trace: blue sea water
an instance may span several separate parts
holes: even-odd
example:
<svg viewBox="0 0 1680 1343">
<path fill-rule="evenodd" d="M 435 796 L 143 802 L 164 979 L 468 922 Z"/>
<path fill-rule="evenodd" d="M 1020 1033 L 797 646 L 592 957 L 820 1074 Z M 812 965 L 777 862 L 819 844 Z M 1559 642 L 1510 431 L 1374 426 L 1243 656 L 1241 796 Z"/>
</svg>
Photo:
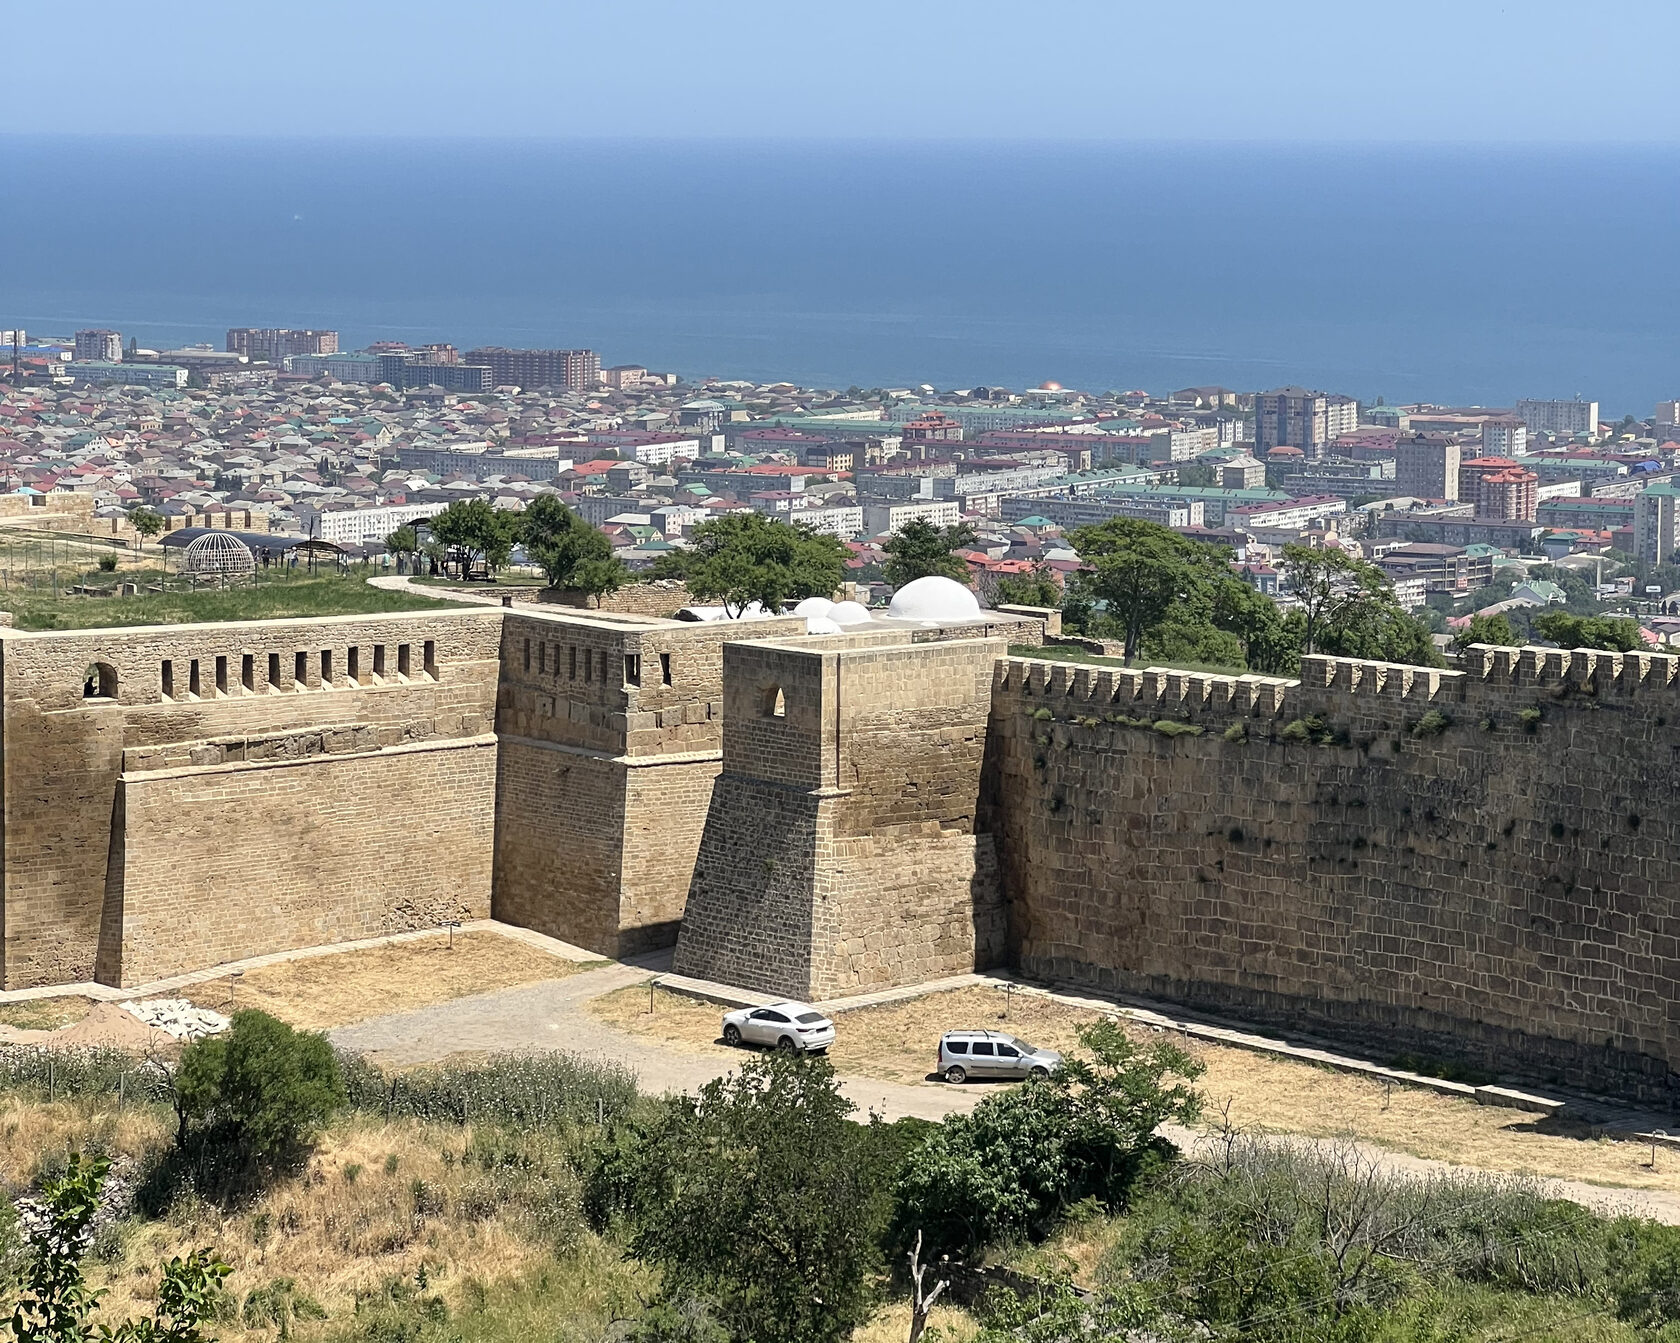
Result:
<svg viewBox="0 0 1680 1343">
<path fill-rule="evenodd" d="M 55 333 L 102 324 L 153 345 L 215 340 L 232 324 L 338 327 L 350 347 L 378 338 L 598 348 L 605 362 L 829 386 L 1033 384 L 1048 378 L 1093 390 L 1217 383 L 1248 389 L 1295 381 L 1374 399 L 1506 404 L 1521 396 L 1592 396 L 1617 416 L 1680 394 L 1680 155 L 1670 149 L 705 142 L 333 141 L 0 137 L 0 323 Z"/>
</svg>

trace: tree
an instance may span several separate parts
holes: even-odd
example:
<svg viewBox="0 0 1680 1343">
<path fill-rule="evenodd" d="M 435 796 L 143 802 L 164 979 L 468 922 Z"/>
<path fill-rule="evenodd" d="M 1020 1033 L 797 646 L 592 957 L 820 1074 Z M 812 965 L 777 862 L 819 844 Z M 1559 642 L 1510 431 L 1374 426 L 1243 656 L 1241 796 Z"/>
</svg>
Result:
<svg viewBox="0 0 1680 1343">
<path fill-rule="evenodd" d="M 1462 653 L 1473 645 L 1482 645 L 1512 647 L 1520 646 L 1510 622 L 1502 612 L 1491 615 L 1473 615 L 1465 627 L 1456 633 L 1453 640 L 1454 651 Z"/>
<path fill-rule="evenodd" d="M 1337 548 L 1285 544 L 1283 548 L 1283 571 L 1303 617 L 1304 652 L 1438 667 L 1443 661 L 1434 646 L 1428 626 L 1401 608 L 1384 574 L 1374 566 Z"/>
<path fill-rule="evenodd" d="M 967 563 L 952 552 L 975 542 L 974 528 L 965 522 L 941 528 L 922 519 L 911 519 L 891 535 L 882 548 L 886 558 L 883 564 L 884 578 L 896 590 L 919 578 L 930 576 L 942 576 L 967 585 L 970 576 Z"/>
<path fill-rule="evenodd" d="M 776 1054 L 749 1061 L 738 1072 L 707 1083 L 698 1094 L 673 1100 L 641 1136 L 631 1161 L 631 1253 L 661 1269 L 663 1295 L 672 1304 L 697 1297 L 713 1302 L 713 1313 L 735 1340 L 823 1343 L 845 1339 L 870 1314 L 872 1278 L 880 1267 L 880 1235 L 888 1217 L 890 1166 L 877 1159 L 879 1125 L 856 1126 L 828 1060 Z"/>
<path fill-rule="evenodd" d="M 1226 572 L 1225 560 L 1218 549 L 1188 540 L 1165 526 L 1140 520 L 1115 518 L 1098 525 L 1076 529 L 1069 538 L 1090 571 L 1088 587 L 1092 596 L 1105 602 L 1122 635 L 1127 666 L 1141 649 L 1143 635 L 1173 613 L 1183 618 L 1205 617 L 1214 580 Z"/>
<path fill-rule="evenodd" d="M 751 602 L 758 602 L 767 614 L 779 614 L 785 603 L 815 596 L 829 596 L 840 586 L 847 551 L 837 539 L 805 526 L 786 523 L 754 512 L 736 512 L 707 521 L 694 529 L 692 550 L 681 562 L 681 574 L 693 596 L 703 601 L 719 601 L 731 617 L 738 617 Z"/>
<path fill-rule="evenodd" d="M 1001 604 L 1021 605 L 1055 609 L 1061 606 L 1063 591 L 1047 565 L 1039 564 L 1027 575 L 1006 575 L 996 580 L 995 601 Z"/>
<path fill-rule="evenodd" d="M 103 1157 L 87 1158 L 72 1152 L 62 1175 L 48 1181 L 26 1220 L 29 1252 L 17 1301 L 6 1325 L 14 1343 L 87 1343 L 97 1337 L 105 1343 L 205 1343 L 200 1324 L 213 1313 L 218 1286 L 231 1270 L 208 1247 L 165 1263 L 157 1291 L 156 1316 L 125 1321 L 115 1329 L 93 1326 L 91 1318 L 104 1291 L 87 1288 L 80 1264 L 90 1242 L 110 1161 Z"/>
<path fill-rule="evenodd" d="M 1627 618 L 1576 615 L 1565 611 L 1550 611 L 1533 618 L 1532 627 L 1541 637 L 1566 649 L 1585 648 L 1623 652 L 1640 650 L 1646 646 L 1637 621 Z"/>
<path fill-rule="evenodd" d="M 1213 625 L 1240 640 L 1243 662 L 1250 670 L 1273 675 L 1294 675 L 1299 669 L 1299 639 L 1273 600 L 1239 577 L 1227 574 L 1216 581 L 1213 587 L 1210 617 Z"/>
<path fill-rule="evenodd" d="M 543 570 L 550 586 L 584 591 L 596 599 L 624 585 L 628 575 L 622 561 L 615 556 L 609 538 L 589 525 L 555 495 L 541 495 L 528 506 L 522 516 L 522 535 L 527 556 Z"/>
<path fill-rule="evenodd" d="M 267 1013 L 249 1009 L 234 1013 L 231 1029 L 224 1034 L 199 1038 L 183 1051 L 175 1082 L 178 1118 L 177 1141 L 184 1145 L 195 1128 L 201 1135 L 227 1138 L 262 1160 L 286 1158 L 310 1142 L 344 1099 L 344 1085 L 330 1045 L 322 1035 L 298 1031 Z"/>
<path fill-rule="evenodd" d="M 506 565 L 520 532 L 520 516 L 515 512 L 495 508 L 487 500 L 475 498 L 455 502 L 429 520 L 428 527 L 437 540 L 455 551 L 459 559 L 462 578 L 469 577 L 472 568 L 480 561 L 493 573 Z"/>
<path fill-rule="evenodd" d="M 1084 1057 L 1070 1057 L 1053 1077 L 984 1099 L 970 1115 L 951 1115 L 911 1155 L 900 1183 L 898 1217 L 901 1227 L 922 1230 L 934 1249 L 969 1255 L 989 1244 L 1048 1235 L 1071 1205 L 1091 1197 L 1115 1209 L 1141 1173 L 1165 1154 L 1153 1134 L 1164 1121 L 1191 1122 L 1199 1112 L 1202 1098 L 1192 1087 L 1204 1066 L 1177 1046 L 1163 1040 L 1144 1045 L 1134 1042 L 1116 1023 L 1103 1021 L 1080 1028 Z"/>
<path fill-rule="evenodd" d="M 419 550 L 419 540 L 417 530 L 411 524 L 405 524 L 390 532 L 385 539 L 386 550 L 397 557 L 399 572 L 403 571 L 413 555 Z"/>
<path fill-rule="evenodd" d="M 162 516 L 154 510 L 145 506 L 140 506 L 131 510 L 128 515 L 128 520 L 140 539 L 140 548 L 143 548 L 145 540 L 160 533 L 164 528 L 165 522 Z"/>
</svg>

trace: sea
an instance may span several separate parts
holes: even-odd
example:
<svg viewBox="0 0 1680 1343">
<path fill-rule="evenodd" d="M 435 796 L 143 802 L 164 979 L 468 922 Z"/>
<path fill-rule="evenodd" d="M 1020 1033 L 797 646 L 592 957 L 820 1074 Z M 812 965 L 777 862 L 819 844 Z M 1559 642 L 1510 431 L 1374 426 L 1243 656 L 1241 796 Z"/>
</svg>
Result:
<svg viewBox="0 0 1680 1343">
<path fill-rule="evenodd" d="M 1680 394 L 1680 149 L 1203 144 L 34 137 L 0 136 L 0 325 L 53 334 L 105 325 L 154 348 L 221 340 L 227 326 L 336 327 L 347 349 L 378 339 L 596 348 L 606 364 L 818 386 L 1031 387 L 1048 380 L 1092 391 L 1299 383 L 1372 401 L 1508 405 L 1519 397 L 1588 397 L 1619 418 Z"/>
</svg>

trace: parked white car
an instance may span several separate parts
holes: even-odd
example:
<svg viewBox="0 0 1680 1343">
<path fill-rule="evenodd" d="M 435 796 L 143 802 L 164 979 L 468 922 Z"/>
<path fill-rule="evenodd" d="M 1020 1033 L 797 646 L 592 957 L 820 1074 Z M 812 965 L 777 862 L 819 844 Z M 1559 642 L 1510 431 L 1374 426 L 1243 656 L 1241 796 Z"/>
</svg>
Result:
<svg viewBox="0 0 1680 1343">
<path fill-rule="evenodd" d="M 740 1009 L 724 1014 L 722 1033 L 724 1041 L 732 1046 L 753 1045 L 773 1047 L 785 1052 L 824 1052 L 835 1040 L 834 1023 L 808 1004 L 792 1001 L 782 1001 L 764 1007 Z"/>
</svg>

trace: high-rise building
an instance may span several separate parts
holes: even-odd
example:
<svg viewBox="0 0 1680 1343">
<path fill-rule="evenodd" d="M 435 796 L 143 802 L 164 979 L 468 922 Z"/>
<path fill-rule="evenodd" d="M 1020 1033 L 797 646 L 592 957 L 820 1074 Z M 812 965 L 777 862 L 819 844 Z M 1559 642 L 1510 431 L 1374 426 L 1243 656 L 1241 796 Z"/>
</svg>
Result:
<svg viewBox="0 0 1680 1343">
<path fill-rule="evenodd" d="M 1634 512 L 1634 554 L 1636 561 L 1646 565 L 1668 563 L 1680 546 L 1680 494 L 1671 483 L 1665 481 L 1652 485 L 1636 497 Z"/>
<path fill-rule="evenodd" d="M 599 354 L 590 350 L 528 349 L 510 349 L 502 347 L 485 347 L 468 351 L 463 357 L 468 364 L 489 366 L 495 385 L 515 385 L 525 388 L 554 387 L 577 391 L 591 390 L 599 385 L 601 368 Z"/>
<path fill-rule="evenodd" d="M 1657 403 L 1655 411 L 1655 424 L 1659 431 L 1673 429 L 1680 425 L 1680 400 L 1670 400 Z M 5 340 L 5 333 L 0 332 L 0 341 Z"/>
<path fill-rule="evenodd" d="M 119 363 L 122 359 L 123 349 L 121 335 L 116 331 L 104 329 L 87 329 L 74 332 L 74 358 L 78 361 L 109 363 Z"/>
<path fill-rule="evenodd" d="M 1538 502 L 1538 475 L 1519 466 L 1482 475 L 1478 482 L 1475 509 L 1476 517 L 1499 521 L 1536 521 Z"/>
<path fill-rule="evenodd" d="M 234 328 L 226 332 L 226 352 L 244 355 L 253 360 L 266 360 L 277 364 L 288 355 L 335 354 L 339 347 L 338 332 L 329 330 L 313 330 Z"/>
<path fill-rule="evenodd" d="M 448 391 L 469 392 L 485 392 L 495 385 L 494 373 L 486 364 L 434 363 L 412 354 L 382 354 L 375 357 L 375 379 L 399 390 L 432 386 Z"/>
<path fill-rule="evenodd" d="M 1402 435 L 1395 443 L 1395 487 L 1399 494 L 1424 499 L 1454 502 L 1460 498 L 1461 447 L 1456 440 L 1445 434 L 1418 432 Z"/>
<path fill-rule="evenodd" d="M 1550 433 L 1565 436 L 1586 435 L 1595 437 L 1598 431 L 1599 405 L 1596 401 L 1583 401 L 1579 397 L 1569 400 L 1519 400 L 1514 411 L 1531 433 Z"/>
<path fill-rule="evenodd" d="M 1513 416 L 1489 418 L 1483 421 L 1481 428 L 1481 456 L 1516 458 L 1526 453 L 1528 429 L 1521 419 Z"/>
<path fill-rule="evenodd" d="M 1297 447 L 1309 458 L 1321 458 L 1330 440 L 1355 432 L 1358 426 L 1358 404 L 1354 398 L 1287 386 L 1256 396 L 1256 452 L 1259 456 L 1275 446 Z"/>
</svg>

